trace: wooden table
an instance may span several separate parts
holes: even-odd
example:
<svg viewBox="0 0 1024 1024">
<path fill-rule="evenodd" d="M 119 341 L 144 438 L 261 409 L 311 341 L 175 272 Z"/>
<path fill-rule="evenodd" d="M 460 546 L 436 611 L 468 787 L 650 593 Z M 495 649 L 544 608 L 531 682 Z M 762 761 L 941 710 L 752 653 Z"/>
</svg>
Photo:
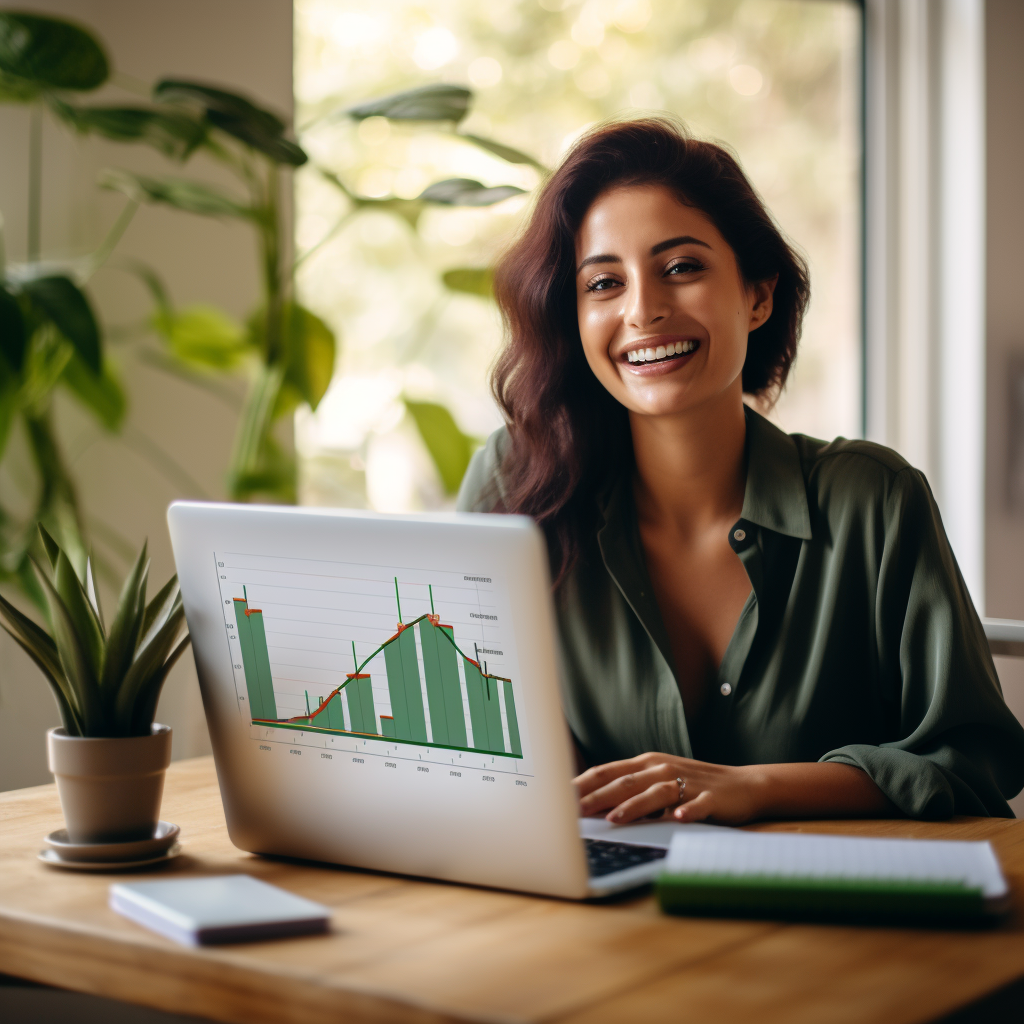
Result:
<svg viewBox="0 0 1024 1024">
<path fill-rule="evenodd" d="M 63 823 L 53 785 L 0 794 L 0 973 L 178 1012 L 232 1022 L 325 1022 L 556 1021 L 560 1024 L 728 1022 L 807 1024 L 880 1021 L 895 1024 L 931 1021 L 1024 976 L 1024 822 L 967 818 L 941 824 L 881 821 L 774 824 L 765 828 L 836 833 L 993 840 L 1015 893 L 1012 919 L 994 931 L 971 932 L 822 926 L 664 917 L 649 895 L 596 906 L 419 881 L 361 871 L 260 858 L 239 852 L 228 840 L 211 758 L 176 763 L 169 771 L 162 816 L 181 825 L 184 854 L 161 870 L 161 876 L 245 872 L 335 908 L 332 934 L 201 950 L 180 947 L 120 917 L 107 907 L 107 886 L 123 875 L 87 875 L 49 869 L 35 859 L 44 835 Z"/>
</svg>

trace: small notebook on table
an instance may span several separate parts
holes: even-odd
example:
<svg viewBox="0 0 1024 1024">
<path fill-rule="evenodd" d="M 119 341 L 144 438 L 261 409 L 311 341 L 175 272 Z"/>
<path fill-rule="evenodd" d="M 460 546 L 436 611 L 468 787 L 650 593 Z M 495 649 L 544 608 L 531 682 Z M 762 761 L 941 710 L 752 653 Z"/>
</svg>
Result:
<svg viewBox="0 0 1024 1024">
<path fill-rule="evenodd" d="M 675 834 L 657 887 L 661 908 L 668 913 L 687 914 L 934 923 L 980 923 L 999 917 L 1009 909 L 1009 888 L 989 842 L 882 839 L 790 833 L 730 832 Z"/>
<path fill-rule="evenodd" d="M 331 912 L 328 908 L 246 875 L 178 878 L 147 882 L 114 884 L 110 888 L 109 902 L 112 909 L 146 927 L 182 944 L 195 945 L 248 941 L 327 931 Z"/>
</svg>

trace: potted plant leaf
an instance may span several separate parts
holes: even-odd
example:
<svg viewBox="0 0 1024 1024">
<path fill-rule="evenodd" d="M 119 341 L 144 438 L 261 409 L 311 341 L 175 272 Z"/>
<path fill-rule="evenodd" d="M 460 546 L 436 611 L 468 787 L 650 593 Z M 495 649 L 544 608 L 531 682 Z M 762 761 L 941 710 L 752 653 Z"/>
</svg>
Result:
<svg viewBox="0 0 1024 1024">
<path fill-rule="evenodd" d="M 54 692 L 64 726 L 48 731 L 49 764 L 56 778 L 69 840 L 74 844 L 125 843 L 151 838 L 157 825 L 165 771 L 170 761 L 171 728 L 153 723 L 160 692 L 167 675 L 190 641 L 187 634 L 179 639 L 185 617 L 175 575 L 146 603 L 149 563 L 145 544 L 123 586 L 116 611 L 108 629 L 104 621 L 91 560 L 80 579 L 69 558 L 42 526 L 39 534 L 51 572 L 32 562 L 46 598 L 50 630 L 43 628 L 0 596 L 0 624 L 37 664 Z"/>
</svg>

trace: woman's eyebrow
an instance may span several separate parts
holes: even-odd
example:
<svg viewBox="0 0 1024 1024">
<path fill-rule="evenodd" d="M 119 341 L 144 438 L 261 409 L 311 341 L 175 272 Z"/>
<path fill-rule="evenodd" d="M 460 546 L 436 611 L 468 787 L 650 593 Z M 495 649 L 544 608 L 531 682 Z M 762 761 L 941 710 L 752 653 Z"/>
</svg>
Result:
<svg viewBox="0 0 1024 1024">
<path fill-rule="evenodd" d="M 693 236 L 685 235 L 663 241 L 652 247 L 650 254 L 654 256 L 674 247 L 686 244 L 696 244 L 711 249 L 710 244 Z"/>
<path fill-rule="evenodd" d="M 597 254 L 586 258 L 578 265 L 576 272 L 577 274 L 586 266 L 599 263 L 622 263 L 621 258 L 611 254 Z"/>
<path fill-rule="evenodd" d="M 685 235 L 663 241 L 652 247 L 650 251 L 650 256 L 655 256 L 669 249 L 686 244 L 696 244 L 711 249 L 710 244 L 693 236 Z M 585 258 L 576 269 L 577 275 L 585 266 L 601 263 L 622 263 L 621 258 L 612 254 L 597 254 Z"/>
</svg>

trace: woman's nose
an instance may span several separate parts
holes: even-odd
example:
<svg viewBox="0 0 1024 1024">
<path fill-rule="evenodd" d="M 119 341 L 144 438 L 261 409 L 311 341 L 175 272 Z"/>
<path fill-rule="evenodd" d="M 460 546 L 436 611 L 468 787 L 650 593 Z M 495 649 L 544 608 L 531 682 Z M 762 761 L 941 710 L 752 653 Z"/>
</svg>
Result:
<svg viewBox="0 0 1024 1024">
<path fill-rule="evenodd" d="M 670 312 L 667 302 L 657 286 L 648 283 L 636 282 L 626 289 L 623 316 L 625 324 L 630 328 L 642 330 L 666 318 Z"/>
</svg>

